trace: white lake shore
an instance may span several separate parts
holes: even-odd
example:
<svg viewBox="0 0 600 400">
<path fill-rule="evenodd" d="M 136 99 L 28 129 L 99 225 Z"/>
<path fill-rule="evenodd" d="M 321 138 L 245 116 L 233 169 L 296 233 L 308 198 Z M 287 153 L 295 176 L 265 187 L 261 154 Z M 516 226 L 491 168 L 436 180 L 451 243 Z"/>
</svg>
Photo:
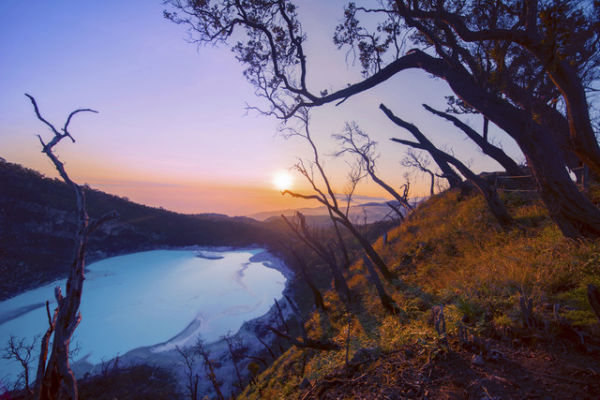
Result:
<svg viewBox="0 0 600 400">
<path fill-rule="evenodd" d="M 199 334 L 208 342 L 214 357 L 225 357 L 226 346 L 218 338 L 229 332 L 234 332 L 250 346 L 249 351 L 260 351 L 260 344 L 255 337 L 257 326 L 273 323 L 273 298 L 281 298 L 293 273 L 281 260 L 259 247 L 242 248 L 193 246 L 184 248 L 158 250 L 133 254 L 144 254 L 158 259 L 166 252 L 173 252 L 183 263 L 178 270 L 161 278 L 157 284 L 144 285 L 142 295 L 122 298 L 120 304 L 133 307 L 134 316 L 129 316 L 130 320 L 141 322 L 142 336 L 147 336 L 145 332 L 160 331 L 160 335 L 150 337 L 148 342 L 138 334 L 139 343 L 132 347 L 131 343 L 112 354 L 93 354 L 99 348 L 106 348 L 105 343 L 91 345 L 92 352 L 88 351 L 88 345 L 82 345 L 82 351 L 74 359 L 73 367 L 78 377 L 96 373 L 102 361 L 118 356 L 122 365 L 149 363 L 169 368 L 180 375 L 178 358 L 174 346 L 186 347 L 194 344 Z M 44 302 L 31 298 L 19 305 L 19 297 L 31 292 L 53 289 L 61 280 L 26 292 L 0 303 L 0 337 L 11 333 L 5 328 L 23 318 L 32 320 L 38 312 L 45 314 Z M 200 310 L 190 313 L 201 299 L 196 294 L 193 299 L 181 299 L 176 305 L 186 310 L 185 315 L 168 322 L 161 321 L 159 306 L 149 310 L 143 301 L 153 297 L 156 304 L 169 300 L 160 291 L 161 286 L 178 293 L 184 289 L 206 291 L 204 300 L 214 296 L 214 301 L 209 305 L 203 305 L 211 311 Z M 114 287 L 104 287 L 103 281 L 109 282 L 116 272 L 112 269 L 97 267 L 107 260 L 131 255 L 108 258 L 89 265 L 83 299 L 91 302 L 92 292 L 103 289 L 105 298 L 112 297 L 119 299 Z M 197 274 L 198 265 L 207 270 L 202 279 L 214 282 L 225 275 L 232 287 L 220 291 L 214 288 L 214 283 L 207 288 L 193 287 L 200 281 L 188 278 Z M 119 318 L 109 312 L 101 313 L 101 326 L 113 320 L 118 325 L 128 321 L 124 318 Z M 82 302 L 83 319 L 80 336 L 84 337 L 86 314 L 91 320 L 92 314 Z M 228 298 L 243 292 L 245 297 L 240 304 L 227 303 Z M 12 373 L 5 371 L 7 364 L 2 364 L 0 379 L 8 382 Z M 111 338 L 107 332 L 96 332 L 101 337 L 115 341 L 127 340 L 120 336 Z M 172 281 L 173 275 L 186 276 L 183 282 Z M 238 322 L 234 326 L 223 322 L 237 318 Z M 218 311 L 220 321 L 214 317 L 216 306 L 221 306 Z M 284 302 L 283 307 L 287 315 L 290 309 Z M 151 268 L 146 271 L 152 274 L 157 271 Z M 39 329 L 44 330 L 42 317 Z M 163 340 L 155 340 L 162 334 Z M 76 331 L 74 342 L 78 340 Z M 182 325 L 183 318 L 188 318 Z"/>
</svg>

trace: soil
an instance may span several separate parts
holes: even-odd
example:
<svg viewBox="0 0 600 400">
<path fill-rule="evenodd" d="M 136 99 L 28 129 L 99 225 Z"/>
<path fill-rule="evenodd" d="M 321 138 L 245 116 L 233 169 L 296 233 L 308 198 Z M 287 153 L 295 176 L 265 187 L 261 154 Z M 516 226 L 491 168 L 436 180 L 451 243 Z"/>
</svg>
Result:
<svg viewBox="0 0 600 400">
<path fill-rule="evenodd" d="M 569 344 L 557 343 L 526 347 L 500 341 L 488 340 L 485 352 L 474 352 L 456 342 L 451 342 L 449 353 L 441 348 L 425 350 L 423 346 L 414 344 L 392 353 L 383 354 L 336 372 L 311 385 L 300 395 L 298 399 L 389 399 L 393 400 L 408 399 L 466 399 L 489 400 L 512 399 L 600 399 L 600 352 L 583 352 Z"/>
</svg>

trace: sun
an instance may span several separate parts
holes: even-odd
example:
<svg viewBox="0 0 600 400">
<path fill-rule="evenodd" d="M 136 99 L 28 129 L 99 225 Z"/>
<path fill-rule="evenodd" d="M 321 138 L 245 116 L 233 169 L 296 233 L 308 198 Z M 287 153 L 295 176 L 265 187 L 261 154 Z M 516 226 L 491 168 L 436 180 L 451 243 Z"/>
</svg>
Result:
<svg viewBox="0 0 600 400">
<path fill-rule="evenodd" d="M 289 189 L 291 187 L 293 180 L 292 176 L 287 172 L 283 171 L 278 171 L 274 176 L 273 180 L 273 184 L 278 190 L 283 191 Z"/>
</svg>

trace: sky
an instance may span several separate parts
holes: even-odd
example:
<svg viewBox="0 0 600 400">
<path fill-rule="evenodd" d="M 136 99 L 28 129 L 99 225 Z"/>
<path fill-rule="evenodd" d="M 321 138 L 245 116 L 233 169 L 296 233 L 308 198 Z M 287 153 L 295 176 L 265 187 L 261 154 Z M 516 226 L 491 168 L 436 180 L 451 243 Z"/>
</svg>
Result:
<svg viewBox="0 0 600 400">
<path fill-rule="evenodd" d="M 89 107 L 98 110 L 98 114 L 78 114 L 70 129 L 77 143 L 61 142 L 56 151 L 70 174 L 77 182 L 145 204 L 187 213 L 215 212 L 236 215 L 307 206 L 306 202 L 281 195 L 272 182 L 277 173 L 290 170 L 299 157 L 309 158 L 308 145 L 298 138 L 285 139 L 278 131 L 278 121 L 246 111 L 246 105 L 260 105 L 252 87 L 242 75 L 243 69 L 227 46 L 199 48 L 189 42 L 186 28 L 163 19 L 163 2 L 151 0 L 108 0 L 100 2 L 69 0 L 1 0 L 0 8 L 0 157 L 55 177 L 53 166 L 40 151 L 37 133 L 48 139 L 52 135 L 36 118 L 24 92 L 34 96 L 45 118 L 61 127 L 67 115 L 76 108 Z M 422 109 L 421 102 L 445 109 L 444 95 L 451 94 L 444 82 L 432 79 L 421 71 L 405 71 L 370 91 L 351 98 L 339 106 L 329 105 L 312 110 L 311 129 L 336 190 L 341 193 L 345 184 L 347 166 L 344 160 L 333 158 L 337 146 L 330 136 L 340 131 L 346 121 L 355 121 L 378 142 L 377 168 L 382 178 L 397 188 L 403 183 L 406 169 L 399 164 L 407 149 L 388 140 L 392 136 L 410 138 L 379 112 L 378 105 L 383 102 L 398 115 L 417 125 L 437 144 L 452 149 L 455 155 L 470 164 L 476 172 L 499 169 L 498 164 L 486 158 L 453 127 Z M 343 2 L 299 1 L 301 19 L 308 38 L 306 45 L 309 69 L 309 84 L 317 92 L 322 89 L 333 90 L 360 79 L 360 68 L 344 50 L 337 50 L 331 40 L 335 26 L 343 14 Z M 380 200 L 387 197 L 373 182 L 364 182 L 357 188 L 361 200 Z M 492 138 L 519 161 L 523 158 L 513 141 L 495 129 Z M 412 195 L 418 196 L 427 193 L 426 178 L 413 175 Z M 307 192 L 307 187 L 300 176 L 293 176 L 292 189 Z M 464 119 L 478 129 L 481 124 L 479 115 Z"/>
</svg>

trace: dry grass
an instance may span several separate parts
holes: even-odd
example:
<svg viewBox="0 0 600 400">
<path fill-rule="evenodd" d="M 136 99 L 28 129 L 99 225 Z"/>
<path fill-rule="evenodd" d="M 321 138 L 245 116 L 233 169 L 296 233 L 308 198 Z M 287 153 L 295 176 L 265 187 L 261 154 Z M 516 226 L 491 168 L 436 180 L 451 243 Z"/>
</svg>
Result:
<svg viewBox="0 0 600 400">
<path fill-rule="evenodd" d="M 349 285 L 358 298 L 352 308 L 353 317 L 350 324 L 350 359 L 359 349 L 370 348 L 375 352 L 392 352 L 408 344 L 419 344 L 425 349 L 438 338 L 431 323 L 431 307 L 444 304 L 448 333 L 456 333 L 458 324 L 467 324 L 475 331 L 484 334 L 517 334 L 521 328 L 521 312 L 518 300 L 523 293 L 533 299 L 534 313 L 541 322 L 555 318 L 552 313 L 555 304 L 560 316 L 579 329 L 598 332 L 598 322 L 586 299 L 586 287 L 589 282 L 600 286 L 600 241 L 573 241 L 562 237 L 537 199 L 512 194 L 503 198 L 520 227 L 507 232 L 497 225 L 480 196 L 454 190 L 434 197 L 421 205 L 406 222 L 388 233 L 388 245 L 379 239 L 374 246 L 398 277 L 394 283 L 386 283 L 386 289 L 401 309 L 400 315 L 388 315 L 381 306 L 374 287 L 367 278 L 360 260 L 347 273 Z M 261 375 L 259 385 L 247 388 L 241 398 L 287 398 L 297 396 L 298 387 L 304 376 L 312 382 L 343 366 L 345 362 L 345 350 L 318 353 L 291 348 L 273 365 Z M 325 300 L 330 310 L 327 315 L 313 313 L 307 326 L 314 337 L 330 336 L 344 346 L 348 327 L 347 312 L 335 293 L 331 291 L 326 293 Z M 555 332 L 547 329 L 545 333 L 552 336 Z"/>
</svg>

